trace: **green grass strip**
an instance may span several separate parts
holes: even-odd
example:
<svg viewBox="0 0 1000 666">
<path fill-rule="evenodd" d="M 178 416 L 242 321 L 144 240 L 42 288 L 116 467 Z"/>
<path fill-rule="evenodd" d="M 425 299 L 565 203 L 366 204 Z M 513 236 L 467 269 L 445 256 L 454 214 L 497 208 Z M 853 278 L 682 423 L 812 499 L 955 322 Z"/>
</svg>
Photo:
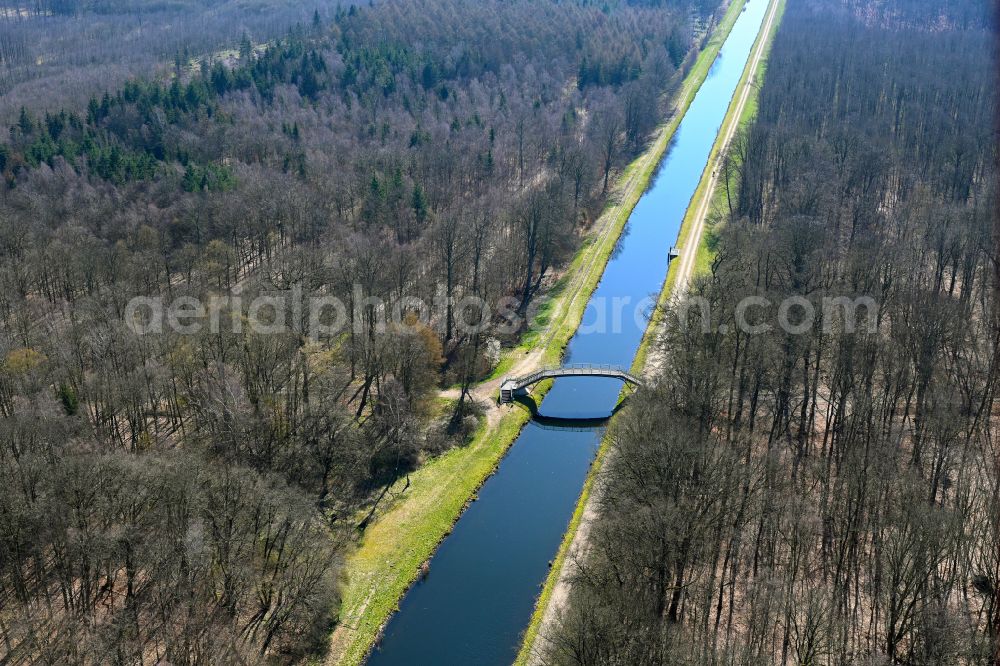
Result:
<svg viewBox="0 0 1000 666">
<path fill-rule="evenodd" d="M 515 665 L 524 666 L 528 664 L 548 606 L 589 501 L 594 482 L 607 455 L 608 443 L 606 438 L 600 446 L 597 457 L 586 479 L 573 515 L 536 605 L 531 621 L 526 631 Z M 712 166 L 718 158 L 723 137 L 720 131 L 703 173 L 702 178 L 689 206 L 679 235 L 687 243 L 692 230 L 694 215 L 711 178 Z M 638 350 L 631 369 L 633 373 L 640 373 L 645 367 L 649 346 L 659 325 L 659 316 L 654 314 Z M 766 35 L 760 34 L 751 51 L 751 55 L 755 52 L 760 39 L 768 39 L 768 44 L 759 64 L 754 80 L 759 84 L 766 68 L 767 53 L 783 14 L 786 0 L 779 0 L 778 12 L 770 32 Z M 721 127 L 727 127 L 738 103 L 737 92 L 742 90 L 750 73 L 750 66 L 748 62 Z M 756 88 L 749 97 L 739 120 L 741 126 L 751 121 L 756 112 L 758 94 Z M 708 235 L 704 234 L 699 241 L 699 261 L 694 269 L 696 273 L 711 263 L 711 254 L 702 264 L 700 252 L 711 252 L 706 244 Z M 659 299 L 662 304 L 668 299 L 676 278 L 670 279 L 675 270 L 669 272 Z M 734 13 L 733 22 L 744 4 L 738 0 L 731 5 L 727 16 Z M 711 194 L 717 199 L 723 192 L 720 186 Z M 727 36 L 732 25 L 725 28 Z"/>
<path fill-rule="evenodd" d="M 403 480 L 390 490 L 391 499 L 381 508 L 355 548 L 348 554 L 343 573 L 341 614 L 325 663 L 352 666 L 362 663 L 388 618 L 398 607 L 399 601 L 418 576 L 421 565 L 428 560 L 487 478 L 495 471 L 506 452 L 530 417 L 526 410 L 513 406 L 493 428 L 484 423 L 467 446 L 453 449 L 427 462 L 410 476 L 410 487 L 403 493 Z M 645 190 L 680 121 L 709 70 L 739 14 L 743 3 L 737 2 L 730 7 L 681 85 L 675 114 L 661 127 L 654 143 L 621 173 L 615 191 L 621 193 L 617 201 L 610 200 L 602 214 L 607 223 L 594 225 L 597 231 L 585 240 L 564 275 L 550 293 L 550 301 L 540 311 L 520 345 L 509 351 L 492 376 L 503 376 L 518 356 L 542 347 L 544 363 L 559 362 L 564 349 L 581 322 L 589 296 L 593 293 L 629 216 Z M 588 496 L 593 475 L 603 459 L 600 453 L 584 486 L 583 494 Z M 582 501 L 571 521 L 569 534 L 573 534 L 582 514 Z M 545 382 L 534 393 L 542 397 L 552 382 Z"/>
<path fill-rule="evenodd" d="M 682 248 L 691 242 L 699 243 L 698 253 L 694 271 L 695 276 L 709 270 L 715 254 L 710 245 L 714 230 L 709 226 L 699 239 L 691 239 L 698 208 L 705 196 L 713 196 L 713 208 L 724 193 L 724 188 L 718 185 L 713 192 L 708 192 L 713 170 L 720 158 L 725 130 L 731 123 L 738 104 L 738 94 L 746 85 L 752 71 L 748 61 L 730 103 L 698 185 L 686 211 L 679 233 L 678 248 Z M 759 86 L 762 81 L 773 39 L 784 13 L 786 0 L 779 0 L 774 21 L 768 34 L 760 34 L 751 49 L 751 59 L 763 38 L 767 40 L 764 53 L 754 74 L 753 87 L 738 121 L 741 127 L 750 122 L 756 114 Z M 655 336 L 649 333 L 659 329 L 661 322 L 661 308 L 656 308 L 633 362 L 632 372 L 640 372 L 646 365 L 650 345 Z M 668 302 L 677 278 L 679 260 L 671 263 L 663 288 L 658 298 L 658 304 L 662 306 Z"/>
</svg>

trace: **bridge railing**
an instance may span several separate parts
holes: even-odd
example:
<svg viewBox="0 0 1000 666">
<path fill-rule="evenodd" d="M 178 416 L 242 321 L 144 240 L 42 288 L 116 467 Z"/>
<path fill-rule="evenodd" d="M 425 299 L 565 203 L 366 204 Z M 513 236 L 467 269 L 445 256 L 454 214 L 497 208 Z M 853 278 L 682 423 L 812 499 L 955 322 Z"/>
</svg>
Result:
<svg viewBox="0 0 1000 666">
<path fill-rule="evenodd" d="M 613 364 L 574 363 L 558 366 L 551 366 L 550 369 L 600 369 L 625 372 L 625 368 L 619 365 Z"/>
<path fill-rule="evenodd" d="M 598 364 L 576 363 L 572 364 L 546 366 L 539 368 L 531 374 L 536 374 L 544 372 L 555 372 L 563 370 L 604 370 L 618 372 L 627 372 L 627 369 L 620 365 L 608 364 Z"/>
<path fill-rule="evenodd" d="M 629 383 L 641 384 L 641 380 L 620 366 L 611 364 L 593 364 L 579 363 L 556 366 L 549 366 L 538 369 L 530 374 L 519 377 L 508 377 L 502 382 L 500 392 L 500 402 L 508 402 L 513 400 L 514 392 L 522 389 L 546 378 L 554 378 L 578 375 L 583 376 L 606 376 L 619 378 Z"/>
<path fill-rule="evenodd" d="M 595 371 L 605 371 L 603 372 L 625 375 L 631 377 L 630 373 L 626 369 L 621 366 L 612 364 L 598 364 L 579 363 L 575 364 L 568 364 L 557 366 L 549 366 L 541 368 L 527 375 L 509 379 L 519 386 L 526 386 L 534 383 L 550 375 L 569 374 L 576 374 L 571 371 L 577 370 L 582 375 Z"/>
</svg>

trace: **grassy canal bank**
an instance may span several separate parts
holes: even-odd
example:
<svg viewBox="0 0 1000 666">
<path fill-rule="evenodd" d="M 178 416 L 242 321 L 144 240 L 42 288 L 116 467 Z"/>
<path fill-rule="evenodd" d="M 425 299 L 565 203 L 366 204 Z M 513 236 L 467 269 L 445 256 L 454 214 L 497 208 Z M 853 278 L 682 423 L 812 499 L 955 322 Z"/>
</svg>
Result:
<svg viewBox="0 0 1000 666">
<path fill-rule="evenodd" d="M 383 506 L 354 549 L 347 555 L 342 586 L 342 610 L 325 663 L 354 665 L 361 663 L 404 593 L 417 577 L 422 563 L 426 562 L 485 480 L 491 475 L 530 416 L 525 409 L 509 406 L 483 420 L 472 441 L 465 447 L 454 449 L 427 462 L 409 477 L 410 486 L 404 490 L 404 481 L 391 489 Z M 537 355 L 540 362 L 557 362 L 580 323 L 589 297 L 599 283 L 605 266 L 634 207 L 644 192 L 679 123 L 739 15 L 743 2 L 735 2 L 727 11 L 681 85 L 671 119 L 659 128 L 651 146 L 627 167 L 619 177 L 612 198 L 575 257 L 520 345 L 507 353 L 494 375 L 498 377 L 509 371 L 522 356 Z M 543 393 L 549 386 L 541 386 L 535 393 Z"/>
<path fill-rule="evenodd" d="M 752 121 L 756 113 L 759 88 L 766 70 L 768 55 L 783 14 L 787 0 L 776 0 L 775 16 L 769 30 L 761 32 L 750 54 L 755 54 L 762 48 L 761 57 L 755 63 L 751 57 L 738 84 L 696 190 L 689 205 L 680 229 L 677 247 L 683 252 L 691 244 L 696 244 L 694 265 L 685 279 L 708 272 L 715 255 L 711 245 L 716 228 L 710 213 L 721 210 L 725 203 L 725 189 L 714 173 L 721 156 L 733 135 Z M 648 362 L 649 347 L 660 324 L 659 308 L 653 315 L 633 362 L 632 371 L 642 373 Z M 673 261 L 658 300 L 659 305 L 665 305 L 673 293 L 681 272 L 682 262 Z M 740 98 L 749 85 L 748 95 L 741 105 Z M 730 182 L 730 187 L 736 187 L 735 179 Z"/>
<path fill-rule="evenodd" d="M 751 51 L 751 55 L 735 91 L 697 188 L 687 209 L 679 234 L 678 247 L 683 248 L 692 243 L 696 244 L 694 265 L 687 269 L 692 274 L 683 276 L 685 280 L 709 270 L 714 255 L 709 245 L 711 233 L 701 233 L 708 210 L 716 210 L 725 203 L 724 190 L 712 174 L 733 133 L 751 122 L 756 112 L 759 86 L 766 69 L 767 57 L 787 0 L 776 0 L 775 17 L 769 24 L 765 23 Z M 525 666 L 534 662 L 535 646 L 541 632 L 554 617 L 549 605 L 558 586 L 568 584 L 564 566 L 570 551 L 580 552 L 580 541 L 586 537 L 580 529 L 586 515 L 594 513 L 590 504 L 595 480 L 608 454 L 609 442 L 604 439 L 582 489 L 576 508 L 538 600 L 515 664 Z M 646 369 L 650 345 L 660 327 L 658 310 L 652 318 L 635 357 L 631 371 L 641 375 Z M 681 262 L 673 261 L 658 300 L 662 305 L 670 298 L 682 268 Z"/>
</svg>

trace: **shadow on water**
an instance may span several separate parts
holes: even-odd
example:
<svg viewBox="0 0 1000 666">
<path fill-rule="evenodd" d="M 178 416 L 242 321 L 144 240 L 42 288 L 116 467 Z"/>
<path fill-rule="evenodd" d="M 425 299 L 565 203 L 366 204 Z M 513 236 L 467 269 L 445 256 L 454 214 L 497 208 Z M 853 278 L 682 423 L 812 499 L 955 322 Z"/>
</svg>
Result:
<svg viewBox="0 0 1000 666">
<path fill-rule="evenodd" d="M 549 562 L 557 552 L 596 454 L 610 411 L 622 409 L 622 385 L 605 377 L 569 376 L 556 379 L 544 399 L 518 395 L 517 405 L 534 416 L 510 446 L 494 472 L 437 549 L 429 566 L 433 574 L 414 583 L 385 627 L 382 643 L 369 657 L 368 666 L 508 666 L 515 660 L 542 584 L 550 573 Z M 648 294 L 660 294 L 684 215 L 710 158 L 712 147 L 766 13 L 767 0 L 751 0 L 738 18 L 704 82 L 696 92 L 647 188 L 630 214 L 627 227 L 586 306 L 581 325 L 565 349 L 563 362 L 630 367 L 648 324 Z"/>
<path fill-rule="evenodd" d="M 565 417 L 544 415 L 539 412 L 539 405 L 531 394 L 525 393 L 514 395 L 514 402 L 520 405 L 529 411 L 533 423 L 540 427 L 549 429 L 586 430 L 598 430 L 604 427 L 613 416 L 626 406 L 631 393 L 626 393 L 619 401 L 611 412 L 607 415 L 588 417 Z"/>
</svg>

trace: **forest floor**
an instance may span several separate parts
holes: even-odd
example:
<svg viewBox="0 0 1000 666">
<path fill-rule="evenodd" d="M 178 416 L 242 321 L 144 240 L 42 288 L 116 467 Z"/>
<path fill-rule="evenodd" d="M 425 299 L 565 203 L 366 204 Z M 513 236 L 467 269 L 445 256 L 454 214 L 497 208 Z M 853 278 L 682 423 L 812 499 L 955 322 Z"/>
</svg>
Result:
<svg viewBox="0 0 1000 666">
<path fill-rule="evenodd" d="M 660 297 L 661 304 L 683 293 L 693 276 L 705 270 L 707 265 L 704 257 L 711 252 L 706 246 L 705 229 L 709 211 L 723 189 L 718 187 L 720 171 L 717 163 L 739 128 L 753 118 L 759 85 L 766 66 L 766 57 L 781 17 L 786 0 L 771 0 L 771 6 L 732 100 L 680 231 L 681 254 L 672 266 Z M 575 512 L 544 586 L 515 665 L 541 665 L 545 639 L 555 627 L 558 618 L 568 599 L 577 564 L 585 554 L 591 530 L 598 513 L 600 490 L 596 484 L 600 470 L 611 453 L 606 441 L 602 446 L 585 484 Z M 653 343 L 660 335 L 662 327 L 658 318 L 653 318 L 632 367 L 633 372 L 640 372 L 647 377 L 656 374 L 662 363 Z"/>
<path fill-rule="evenodd" d="M 472 389 L 473 398 L 485 408 L 485 416 L 471 442 L 430 460 L 409 476 L 408 486 L 401 480 L 389 493 L 355 548 L 347 555 L 343 573 L 341 613 L 324 664 L 361 664 L 403 595 L 418 576 L 422 565 L 428 560 L 487 478 L 492 474 L 530 416 L 525 408 L 496 405 L 500 382 L 504 376 L 522 374 L 543 364 L 558 362 L 565 347 L 581 322 L 587 301 L 599 283 L 605 266 L 634 207 L 646 188 L 677 127 L 741 11 L 743 3 L 738 0 L 730 6 L 679 88 L 671 117 L 658 131 L 650 147 L 630 164 L 620 176 L 604 211 L 594 224 L 577 255 L 549 293 L 548 298 L 520 345 L 507 352 L 492 376 Z M 536 396 L 544 394 L 551 382 L 544 382 L 535 389 Z M 457 399 L 457 389 L 447 389 L 440 397 Z"/>
</svg>

